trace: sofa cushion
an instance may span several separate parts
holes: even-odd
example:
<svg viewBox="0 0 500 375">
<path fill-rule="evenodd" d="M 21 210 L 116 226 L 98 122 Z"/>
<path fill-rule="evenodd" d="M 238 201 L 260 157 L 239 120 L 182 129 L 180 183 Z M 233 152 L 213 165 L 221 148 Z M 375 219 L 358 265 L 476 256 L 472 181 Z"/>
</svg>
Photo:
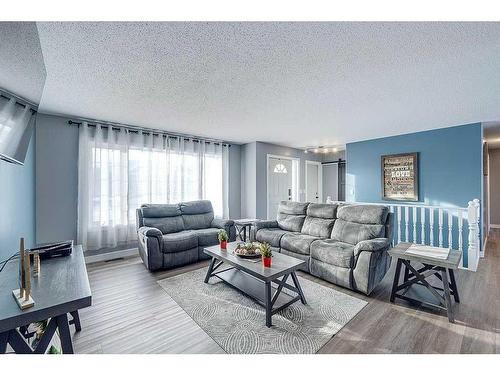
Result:
<svg viewBox="0 0 500 375">
<path fill-rule="evenodd" d="M 200 200 L 198 201 L 185 202 L 180 204 L 180 208 L 185 229 L 189 230 L 195 229 L 199 229 L 210 228 L 214 215 L 212 205 L 210 201 L 206 200 Z"/>
<path fill-rule="evenodd" d="M 362 224 L 378 224 L 383 225 L 386 223 L 389 212 L 389 208 L 386 206 L 377 205 L 361 204 L 349 204 L 351 205 L 340 206 L 337 211 L 337 217 L 340 219 L 351 222 Z"/>
<path fill-rule="evenodd" d="M 322 240 L 314 241 L 311 245 L 311 258 L 319 260 L 325 263 L 339 267 L 350 268 L 354 267 L 354 246 L 350 244 L 330 239 Z"/>
<path fill-rule="evenodd" d="M 143 220 L 144 226 L 156 228 L 160 230 L 164 235 L 179 232 L 185 229 L 183 220 L 181 216 L 172 216 L 170 217 L 144 217 Z"/>
<path fill-rule="evenodd" d="M 331 233 L 336 215 L 337 205 L 335 204 L 324 204 L 310 203 L 307 209 L 307 215 L 304 221 L 301 231 L 302 233 L 322 238 L 330 238 Z"/>
<path fill-rule="evenodd" d="M 328 204 L 314 203 L 310 203 L 307 208 L 306 215 L 318 218 L 331 219 L 335 219 L 337 210 L 338 204 Z"/>
<path fill-rule="evenodd" d="M 306 214 L 307 208 L 310 203 L 303 203 L 286 201 L 282 201 L 279 205 L 278 210 L 278 215 L 277 219 L 278 225 L 281 229 L 288 231 L 295 232 L 300 232 L 302 228 Z"/>
<path fill-rule="evenodd" d="M 280 241 L 283 235 L 290 232 L 288 232 L 278 228 L 262 228 L 264 229 L 259 229 L 256 233 L 255 237 L 256 241 L 269 243 L 272 247 L 276 247 L 279 248 L 280 246 Z"/>
<path fill-rule="evenodd" d="M 281 248 L 285 249 L 292 252 L 301 254 L 310 255 L 310 246 L 313 241 L 318 240 L 318 237 L 312 236 L 306 234 L 296 233 L 286 233 L 281 240 Z"/>
<path fill-rule="evenodd" d="M 181 212 L 178 204 L 143 204 L 140 208 L 140 226 L 146 226 L 159 229 L 164 234 L 175 233 L 184 230 L 184 224 L 181 216 Z"/>
<path fill-rule="evenodd" d="M 332 239 L 342 242 L 344 242 L 355 245 L 361 241 L 368 240 L 385 236 L 385 226 L 381 224 L 362 224 L 346 221 L 341 219 L 337 219 L 334 224 L 331 236 Z"/>
<path fill-rule="evenodd" d="M 279 228 L 283 229 L 283 230 L 291 232 L 300 232 L 302 228 L 305 219 L 305 215 L 291 215 L 283 214 L 279 213 L 277 219 Z"/>
<path fill-rule="evenodd" d="M 188 250 L 188 249 L 197 248 L 198 244 L 198 238 L 195 232 L 191 231 L 184 231 L 180 232 L 167 234 L 162 237 L 162 253 L 170 253 Z"/>
<path fill-rule="evenodd" d="M 335 219 L 327 219 L 319 218 L 308 216 L 307 215 L 302 226 L 301 233 L 311 235 L 320 238 L 329 238 L 334 224 Z"/>
<path fill-rule="evenodd" d="M 144 218 L 159 218 L 177 216 L 181 215 L 181 212 L 179 204 L 142 204 L 141 207 L 142 214 Z"/>
<path fill-rule="evenodd" d="M 207 228 L 203 229 L 200 229 L 191 231 L 198 237 L 198 246 L 211 246 L 216 245 L 219 243 L 218 238 L 218 231 L 221 229 L 215 228 Z"/>
</svg>

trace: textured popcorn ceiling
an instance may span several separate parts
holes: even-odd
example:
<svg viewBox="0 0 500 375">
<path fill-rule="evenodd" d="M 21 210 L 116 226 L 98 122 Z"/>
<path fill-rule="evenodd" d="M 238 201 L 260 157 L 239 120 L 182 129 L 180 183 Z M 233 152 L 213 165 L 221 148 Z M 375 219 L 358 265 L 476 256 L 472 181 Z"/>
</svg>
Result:
<svg viewBox="0 0 500 375">
<path fill-rule="evenodd" d="M 95 118 L 211 137 L 237 142 L 264 141 L 298 147 L 320 144 L 342 144 L 346 142 L 480 121 L 500 120 L 500 23 L 107 23 L 41 23 L 38 27 L 47 73 L 47 79 L 41 103 L 41 111 Z"/>
<path fill-rule="evenodd" d="M 35 103 L 39 103 L 43 89 L 46 75 L 40 43 L 35 22 L 0 22 L 0 87 Z"/>
</svg>

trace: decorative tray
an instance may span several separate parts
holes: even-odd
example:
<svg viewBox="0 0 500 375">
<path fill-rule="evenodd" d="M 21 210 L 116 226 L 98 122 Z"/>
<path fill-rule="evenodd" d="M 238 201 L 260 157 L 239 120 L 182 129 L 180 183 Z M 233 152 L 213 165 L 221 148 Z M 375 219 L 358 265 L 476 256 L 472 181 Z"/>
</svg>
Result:
<svg viewBox="0 0 500 375">
<path fill-rule="evenodd" d="M 234 251 L 234 254 L 242 258 L 257 258 L 261 256 L 260 251 L 260 243 L 255 242 L 253 243 L 239 243 Z"/>
</svg>

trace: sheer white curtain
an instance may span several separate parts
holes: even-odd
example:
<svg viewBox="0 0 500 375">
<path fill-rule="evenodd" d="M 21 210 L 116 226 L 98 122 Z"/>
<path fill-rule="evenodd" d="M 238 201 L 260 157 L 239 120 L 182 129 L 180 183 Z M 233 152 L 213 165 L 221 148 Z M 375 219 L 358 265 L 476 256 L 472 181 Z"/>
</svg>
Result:
<svg viewBox="0 0 500 375">
<path fill-rule="evenodd" d="M 222 145 L 179 137 L 168 137 L 143 131 L 130 132 L 123 128 L 111 131 L 99 125 L 92 127 L 84 123 L 80 126 L 79 151 L 79 178 L 78 241 L 83 244 L 85 249 L 96 249 L 121 245 L 136 240 L 135 225 L 135 210 L 143 203 L 171 203 L 199 199 L 210 199 L 214 208 L 215 217 L 228 217 L 228 148 Z"/>
</svg>

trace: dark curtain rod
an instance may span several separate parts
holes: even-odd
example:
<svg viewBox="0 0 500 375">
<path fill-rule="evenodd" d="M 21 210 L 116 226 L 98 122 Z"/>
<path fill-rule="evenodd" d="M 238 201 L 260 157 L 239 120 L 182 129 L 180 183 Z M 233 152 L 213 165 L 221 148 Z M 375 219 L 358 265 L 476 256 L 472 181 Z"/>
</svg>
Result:
<svg viewBox="0 0 500 375">
<path fill-rule="evenodd" d="M 26 104 L 19 102 L 15 96 L 10 97 L 6 95 L 0 93 L 0 97 L 2 97 L 8 100 L 10 100 L 12 98 L 16 100 L 15 104 L 23 107 L 26 108 L 27 104 Z M 33 113 L 37 113 L 37 110 L 33 109 L 35 108 L 30 108 L 30 109 Z M 30 107 L 34 107 L 32 106 L 34 105 L 30 104 L 29 103 Z"/>
<path fill-rule="evenodd" d="M 322 162 L 322 165 L 335 164 L 341 164 L 346 163 L 346 160 L 344 160 L 340 159 L 336 161 Z"/>
<path fill-rule="evenodd" d="M 138 134 L 140 129 L 124 126 L 126 125 L 120 127 L 107 124 L 101 124 L 102 127 L 106 128 L 110 128 L 116 131 L 120 130 L 120 128 L 124 128 L 128 130 L 128 132 Z M 207 143 L 211 143 L 215 145 L 221 145 L 221 143 L 223 147 L 231 147 L 231 145 L 225 143 L 219 142 L 200 139 L 196 139 L 192 137 L 185 137 L 187 142 L 190 138 L 193 142 L 200 143 L 202 142 Z M 182 136 L 173 135 L 162 133 L 157 132 L 150 130 L 146 129 L 142 131 L 145 134 L 151 134 L 154 136 L 161 136 L 176 139 L 178 139 Z M 83 122 L 77 122 L 69 120 L 67 124 L 80 126 Z M 88 123 L 88 127 L 96 127 L 96 124 Z"/>
</svg>

